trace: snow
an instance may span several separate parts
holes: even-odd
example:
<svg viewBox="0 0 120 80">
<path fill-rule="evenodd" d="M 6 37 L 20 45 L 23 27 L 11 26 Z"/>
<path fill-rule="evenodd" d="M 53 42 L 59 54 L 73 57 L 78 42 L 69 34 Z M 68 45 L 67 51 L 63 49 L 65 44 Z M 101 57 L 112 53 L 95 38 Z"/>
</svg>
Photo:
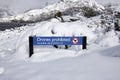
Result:
<svg viewBox="0 0 120 80">
<path fill-rule="evenodd" d="M 0 80 L 120 80 L 120 75 L 119 77 L 120 71 L 120 32 L 113 29 L 107 32 L 105 32 L 106 28 L 104 27 L 102 28 L 100 24 L 100 16 L 96 16 L 91 18 L 85 18 L 83 15 L 75 14 L 79 17 L 67 15 L 62 17 L 66 20 L 65 21 L 64 23 L 54 18 L 52 18 L 48 20 L 34 23 L 28 25 L 13 29 L 7 29 L 4 31 L 0 31 Z M 29 59 L 29 51 L 28 44 L 29 46 L 28 40 L 29 36 L 87 36 L 87 49 L 82 51 L 81 46 L 71 46 L 71 47 L 67 49 L 61 48 L 63 49 L 57 49 L 52 46 L 34 46 L 34 54 Z M 53 11 L 57 9 L 62 10 L 62 8 L 64 7 L 60 8 L 64 4 L 59 2 L 58 7 L 53 6 L 57 4 L 51 5 L 46 8 L 33 10 L 21 15 L 13 16 L 9 18 L 3 18 L 8 21 L 17 19 L 18 20 L 24 19 L 25 21 L 33 19 L 34 18 L 29 16 L 33 15 L 35 20 L 37 18 L 39 14 L 44 14 L 40 11 L 46 12 L 47 14 L 48 10 L 46 9 L 51 9 L 51 11 Z M 79 18 L 77 17 L 81 18 L 76 21 L 72 22 L 69 21 L 69 19 L 74 18 Z M 53 33 L 50 31 L 54 31 L 55 34 L 51 34 Z M 85 0 L 88 1 L 90 0 Z M 71 4 L 74 5 L 76 4 Z"/>
<path fill-rule="evenodd" d="M 113 31 L 108 32 L 104 37 L 99 38 L 96 42 L 100 45 L 104 47 L 112 47 L 117 45 L 118 43 L 119 45 L 119 37 L 120 36 L 116 35 L 115 31 L 111 30 Z"/>
<path fill-rule="evenodd" d="M 8 51 L 12 53 L 10 54 L 13 54 L 13 60 L 21 60 L 28 59 L 29 55 L 28 42 L 28 37 L 31 36 L 87 36 L 87 43 L 89 44 L 93 44 L 94 42 L 100 46 L 103 47 L 113 47 L 119 45 L 119 36 L 117 35 L 116 34 L 114 30 L 111 31 L 105 34 L 100 34 L 101 28 L 100 28 L 93 29 L 96 27 L 92 28 L 88 28 L 87 23 L 83 21 L 84 22 L 79 21 L 73 22 L 68 22 L 62 23 L 60 22 L 56 19 L 52 19 L 48 21 L 44 21 L 40 23 L 32 24 L 34 25 L 22 27 L 11 31 L 9 30 L 7 30 L 1 33 L 1 40 L 4 45 L 1 51 L 1 57 L 5 57 Z M 43 47 L 39 46 L 41 47 L 35 47 L 35 51 L 34 49 L 35 54 L 31 57 L 31 61 L 36 62 L 48 61 L 57 59 L 67 57 L 73 57 L 78 56 L 83 54 L 80 47 L 72 46 L 70 49 L 66 50 L 59 50 L 55 49 L 51 46 Z M 54 34 L 51 33 L 52 30 L 56 33 Z M 6 44 L 5 43 L 10 43 L 11 41 L 14 42 L 10 44 Z M 6 49 L 6 45 L 7 47 L 7 51 L 3 51 Z M 16 32 L 19 34 L 14 34 Z M 11 45 L 11 47 L 10 47 L 7 45 Z M 77 49 L 77 48 L 79 48 L 78 52 Z M 10 40 L 7 40 L 5 39 L 9 39 Z M 88 22 L 90 22 L 89 19 Z M 16 37 L 16 38 L 13 37 L 17 36 Z M 98 31 L 97 33 L 96 30 Z M 69 25 L 69 29 L 68 27 Z M 96 29 L 100 29 L 98 30 Z M 5 42 L 3 41 L 5 40 Z M 3 34 L 5 35 L 2 35 Z"/>
<path fill-rule="evenodd" d="M 1 9 L 8 8 L 8 12 L 10 7 L 14 13 L 14 14 L 11 15 L 15 15 L 20 14 L 33 9 L 39 9 L 43 8 L 48 5 L 51 4 L 53 4 L 59 2 L 59 0 L 0 0 L 0 7 L 3 8 Z"/>
<path fill-rule="evenodd" d="M 115 9 L 116 9 L 116 11 L 120 12 L 120 5 L 117 5 Z"/>
<path fill-rule="evenodd" d="M 119 45 L 111 48 L 109 48 L 107 49 L 100 52 L 103 54 L 103 55 L 113 57 L 120 57 L 119 49 L 120 47 Z"/>
<path fill-rule="evenodd" d="M 69 23 L 70 22 L 66 23 L 68 22 L 64 23 L 58 22 L 58 20 L 56 19 L 52 19 L 51 21 L 45 22 L 47 21 L 40 23 L 36 24 L 32 27 L 31 28 L 26 30 L 21 33 L 17 39 L 18 40 L 15 48 L 15 58 L 19 59 L 20 57 L 20 59 L 24 59 L 28 57 L 29 56 L 28 53 L 29 55 L 28 46 L 28 37 L 30 36 L 34 36 L 32 35 L 37 36 L 87 36 L 88 42 L 89 43 L 91 43 L 92 40 L 93 42 L 96 38 L 96 36 L 93 31 L 86 26 L 86 23 L 78 21 L 77 22 Z M 39 52 L 39 54 L 43 52 L 38 50 L 36 54 L 38 54 Z M 51 33 L 52 29 L 55 33 L 54 35 Z M 52 51 L 54 52 L 50 51 L 52 52 L 49 52 L 49 54 L 54 53 L 57 53 L 53 51 L 55 50 Z M 61 51 L 61 52 L 58 53 L 65 53 Z M 43 55 L 46 56 L 46 55 L 47 54 Z M 69 25 L 69 30 L 68 28 Z M 73 55 L 72 53 L 71 55 Z M 83 26 L 80 26 L 81 25 Z M 89 36 L 90 35 L 92 36 Z"/>
<path fill-rule="evenodd" d="M 1 17 L 0 22 L 10 22 L 14 20 L 29 21 L 40 21 L 45 20 L 51 18 L 53 18 L 55 13 L 58 11 L 59 11 L 65 14 L 69 14 L 70 16 L 70 12 L 66 11 L 68 10 L 75 7 L 78 8 L 86 6 L 91 7 L 92 8 L 93 6 L 96 11 L 100 11 L 100 12 L 104 10 L 104 7 L 103 6 L 98 4 L 98 3 L 94 1 L 89 4 L 89 0 L 87 1 L 82 0 L 84 1 L 83 2 L 79 1 L 73 1 L 75 2 L 71 1 L 61 2 L 51 5 L 49 5 L 42 9 L 39 9 L 31 10 L 23 14 L 20 14 L 15 16 L 11 16 L 8 18 L 2 18 Z"/>
<path fill-rule="evenodd" d="M 0 67 L 0 75 L 3 74 L 4 70 L 5 71 L 3 67 Z"/>
<path fill-rule="evenodd" d="M 0 0 L 0 8 L 5 10 L 3 13 L 1 10 L 1 14 L 0 17 L 7 17 L 12 15 L 13 16 L 14 15 L 21 14 L 30 10 L 35 9 L 41 9 L 48 5 L 56 3 L 61 1 L 59 0 L 30 0 L 32 1 L 26 0 L 10 0 L 12 1 L 6 0 Z M 95 5 L 93 3 L 97 4 L 96 3 L 96 1 L 101 4 L 109 4 L 107 3 L 112 4 L 110 3 L 119 4 L 120 2 L 120 0 L 105 0 L 107 1 L 101 0 L 62 0 L 65 1 L 73 1 L 76 2 L 77 1 L 86 2 L 84 1 L 89 2 L 89 5 Z M 26 4 L 27 2 L 27 6 Z"/>
<path fill-rule="evenodd" d="M 98 3 L 103 4 L 112 4 L 110 3 L 115 4 L 119 4 L 120 2 L 120 0 L 104 0 L 106 1 L 102 0 L 96 0 Z"/>
<path fill-rule="evenodd" d="M 14 15 L 15 14 L 15 10 L 14 12 L 13 9 L 9 7 L 4 7 L 4 8 L 0 6 L 0 18 L 2 18 Z"/>
<path fill-rule="evenodd" d="M 79 80 L 79 79 L 86 80 L 90 79 L 91 80 L 107 80 L 112 79 L 119 80 L 120 78 L 119 74 L 120 72 L 120 60 L 119 58 L 115 58 L 106 56 L 104 56 L 100 53 L 102 52 L 94 51 L 94 53 L 89 51 L 91 53 L 86 53 L 80 56 L 76 57 L 69 58 L 65 58 L 57 60 L 44 62 L 40 63 L 39 62 L 23 61 L 13 61 L 15 62 L 7 61 L 1 62 L 2 64 L 6 69 L 6 71 L 2 77 L 0 74 L 0 79 L 3 80 L 19 80 L 23 79 L 30 80 L 44 80 L 48 79 L 51 80 L 55 79 L 60 80 Z M 112 49 L 108 49 L 107 51 L 111 50 Z M 106 51 L 102 51 L 105 52 L 106 54 Z M 118 48 L 117 46 L 116 48 Z"/>
</svg>

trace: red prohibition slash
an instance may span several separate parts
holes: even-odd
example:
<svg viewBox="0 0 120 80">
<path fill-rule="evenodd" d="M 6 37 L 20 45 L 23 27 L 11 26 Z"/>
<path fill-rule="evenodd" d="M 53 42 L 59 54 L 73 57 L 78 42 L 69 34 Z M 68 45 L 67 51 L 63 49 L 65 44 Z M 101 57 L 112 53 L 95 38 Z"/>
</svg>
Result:
<svg viewBox="0 0 120 80">
<path fill-rule="evenodd" d="M 78 38 L 73 38 L 72 41 L 73 44 L 78 44 Z"/>
</svg>

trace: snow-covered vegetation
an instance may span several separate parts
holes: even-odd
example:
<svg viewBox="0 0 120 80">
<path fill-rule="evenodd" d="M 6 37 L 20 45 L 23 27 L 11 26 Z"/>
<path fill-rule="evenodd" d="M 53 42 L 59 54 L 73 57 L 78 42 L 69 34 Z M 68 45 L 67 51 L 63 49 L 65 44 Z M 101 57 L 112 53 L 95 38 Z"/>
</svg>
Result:
<svg viewBox="0 0 120 80">
<path fill-rule="evenodd" d="M 15 16 L 11 16 L 4 18 L 0 18 L 0 22 L 3 23 L 9 22 L 10 23 L 15 22 L 13 23 L 31 22 L 31 23 L 24 26 L 8 29 L 4 30 L 5 31 L 0 31 L 0 80 L 22 80 L 20 79 L 29 80 L 84 80 L 120 80 L 120 48 L 120 20 L 119 22 L 120 16 L 120 9 L 119 5 L 107 5 L 103 6 L 97 3 L 96 1 L 92 0 L 60 0 L 62 1 L 51 5 L 49 5 L 42 9 L 37 9 L 31 10 L 22 14 L 19 14 Z M 72 46 L 67 49 L 61 48 L 62 49 L 57 49 L 52 46 L 34 46 L 34 54 L 29 59 L 29 44 L 28 42 L 29 36 L 87 36 L 87 49 L 82 51 L 81 46 Z M 60 15 L 57 14 L 59 11 Z"/>
<path fill-rule="evenodd" d="M 97 15 L 98 14 L 104 10 L 104 7 L 100 5 L 95 2 L 88 3 L 90 2 L 86 1 L 82 0 L 84 1 L 74 1 L 76 2 L 70 1 L 60 2 L 56 4 L 50 5 L 42 9 L 38 9 L 29 11 L 23 14 L 22 14 L 15 16 L 11 16 L 8 18 L 4 18 L 0 19 L 0 22 L 5 22 L 20 21 L 31 21 L 35 22 L 36 21 L 40 21 L 47 20 L 54 17 L 55 13 L 59 11 L 62 12 L 63 15 L 72 15 L 76 14 L 80 12 L 89 17 L 90 15 L 88 15 L 87 10 L 90 12 L 90 11 L 92 12 L 91 15 L 93 16 Z"/>
</svg>

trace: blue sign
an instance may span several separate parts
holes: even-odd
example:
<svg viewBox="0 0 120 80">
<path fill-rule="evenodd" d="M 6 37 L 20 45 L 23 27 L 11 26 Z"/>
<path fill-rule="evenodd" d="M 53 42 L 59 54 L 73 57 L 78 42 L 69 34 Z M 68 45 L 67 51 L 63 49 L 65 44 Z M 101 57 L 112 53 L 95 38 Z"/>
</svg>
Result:
<svg viewBox="0 0 120 80">
<path fill-rule="evenodd" d="M 33 45 L 82 45 L 83 43 L 83 37 L 38 37 L 34 36 L 33 39 Z"/>
<path fill-rule="evenodd" d="M 35 37 L 30 36 L 29 39 L 29 57 L 31 57 L 34 53 L 34 47 L 32 46 L 37 45 L 82 45 L 82 49 L 86 49 L 87 47 L 86 48 L 87 42 L 87 37 L 86 36 L 80 37 L 39 37 L 33 36 Z"/>
</svg>

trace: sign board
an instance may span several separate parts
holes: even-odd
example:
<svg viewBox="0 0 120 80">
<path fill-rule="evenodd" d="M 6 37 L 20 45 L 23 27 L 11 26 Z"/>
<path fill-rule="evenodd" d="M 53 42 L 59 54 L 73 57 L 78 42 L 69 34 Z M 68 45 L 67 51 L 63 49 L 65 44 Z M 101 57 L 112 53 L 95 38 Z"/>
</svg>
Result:
<svg viewBox="0 0 120 80">
<path fill-rule="evenodd" d="M 33 37 L 33 45 L 82 45 L 82 38 L 84 37 L 35 37 L 37 36 Z"/>
<path fill-rule="evenodd" d="M 78 36 L 74 37 L 45 37 L 33 36 L 35 37 L 30 36 L 29 39 L 29 53 L 30 53 L 29 57 L 31 57 L 34 52 L 33 48 L 35 48 L 32 46 L 46 45 L 82 45 L 82 49 L 86 49 L 86 44 L 87 46 L 86 42 L 87 44 L 87 38 L 85 36 L 81 37 Z"/>
</svg>

